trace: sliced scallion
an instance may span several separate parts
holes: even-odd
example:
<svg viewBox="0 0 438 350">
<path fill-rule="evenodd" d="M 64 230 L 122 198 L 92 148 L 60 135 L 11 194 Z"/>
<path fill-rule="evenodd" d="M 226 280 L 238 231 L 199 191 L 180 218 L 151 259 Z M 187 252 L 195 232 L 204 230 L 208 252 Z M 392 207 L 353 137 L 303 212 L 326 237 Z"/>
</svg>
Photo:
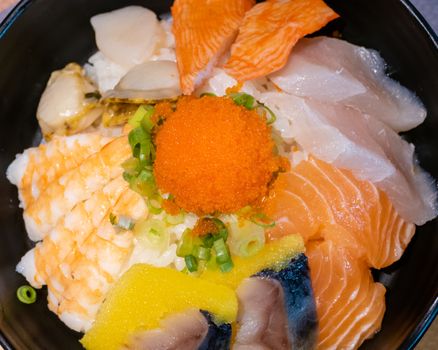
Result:
<svg viewBox="0 0 438 350">
<path fill-rule="evenodd" d="M 227 240 L 228 236 L 228 230 L 225 224 L 221 220 L 217 218 L 214 218 L 212 219 L 216 226 L 218 230 L 217 234 L 215 235 L 215 239 L 223 238 L 224 242 Z"/>
<path fill-rule="evenodd" d="M 207 261 L 210 259 L 211 253 L 210 248 L 208 248 L 201 246 L 198 245 L 194 247 L 193 251 L 193 255 L 200 260 L 204 260 Z"/>
<path fill-rule="evenodd" d="M 37 295 L 35 289 L 30 286 L 26 285 L 25 285 L 18 288 L 16 294 L 19 301 L 26 304 L 31 304 L 35 302 L 36 300 Z"/>
<path fill-rule="evenodd" d="M 184 257 L 184 258 L 187 268 L 189 272 L 196 272 L 198 269 L 198 262 L 196 258 L 192 255 L 188 255 Z"/>
<path fill-rule="evenodd" d="M 141 105 L 137 110 L 133 116 L 129 119 L 128 123 L 135 128 L 140 126 L 141 124 L 146 130 L 150 132 L 151 128 L 152 130 L 153 125 L 151 122 L 151 118 L 154 112 L 154 110 L 153 106 L 147 105 Z M 143 122 L 144 120 L 147 120 L 144 125 Z"/>
<path fill-rule="evenodd" d="M 190 229 L 186 229 L 183 234 L 178 244 L 176 255 L 180 257 L 184 257 L 191 254 L 193 250 L 194 244 L 194 238 Z"/>
<path fill-rule="evenodd" d="M 238 222 L 234 222 L 229 225 L 230 232 L 230 236 L 228 242 L 230 249 L 233 254 L 238 256 L 247 257 L 251 256 L 255 254 L 261 250 L 265 244 L 265 232 L 264 228 L 248 220 L 239 220 Z"/>
<path fill-rule="evenodd" d="M 137 239 L 141 242 L 146 245 L 154 248 L 163 251 L 169 246 L 170 242 L 170 235 L 165 225 L 161 220 L 155 219 L 145 219 L 137 222 L 134 227 L 133 231 Z"/>
<path fill-rule="evenodd" d="M 233 260 L 229 260 L 224 263 L 220 264 L 219 265 L 220 270 L 225 273 L 231 271 L 234 266 L 234 265 L 232 261 Z"/>
<path fill-rule="evenodd" d="M 274 112 L 268 107 L 264 104 L 262 103 L 258 103 L 256 110 L 262 117 L 266 118 L 266 122 L 268 125 L 273 124 L 276 120 L 276 116 Z"/>
<path fill-rule="evenodd" d="M 222 237 L 214 242 L 213 247 L 215 251 L 216 255 L 216 260 L 219 265 L 227 262 L 232 259 L 231 258 L 228 248 L 223 239 Z"/>
<path fill-rule="evenodd" d="M 251 221 L 257 225 L 258 225 L 264 228 L 270 228 L 274 227 L 276 223 L 271 219 L 269 217 L 262 213 L 255 213 L 257 214 L 253 214 L 250 218 Z"/>
<path fill-rule="evenodd" d="M 176 225 L 181 224 L 184 222 L 185 218 L 185 214 L 184 213 L 180 213 L 176 215 L 167 215 L 164 217 L 164 221 L 170 225 Z"/>
<path fill-rule="evenodd" d="M 236 105 L 242 106 L 250 110 L 255 108 L 256 106 L 256 101 L 254 97 L 248 94 L 239 92 L 240 93 L 233 93 L 229 95 L 232 100 L 233 100 Z"/>
<path fill-rule="evenodd" d="M 153 214 L 158 214 L 162 212 L 162 206 L 161 208 L 162 199 L 160 195 L 158 194 L 155 196 L 147 199 L 147 205 L 150 213 L 151 212 Z"/>
</svg>

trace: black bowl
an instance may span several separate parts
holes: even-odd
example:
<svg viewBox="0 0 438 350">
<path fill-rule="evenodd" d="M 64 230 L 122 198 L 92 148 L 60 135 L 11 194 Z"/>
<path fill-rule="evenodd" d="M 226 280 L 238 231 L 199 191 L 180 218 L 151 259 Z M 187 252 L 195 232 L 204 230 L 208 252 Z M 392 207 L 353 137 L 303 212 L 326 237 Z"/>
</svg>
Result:
<svg viewBox="0 0 438 350">
<path fill-rule="evenodd" d="M 38 301 L 31 305 L 22 305 L 14 295 L 18 286 L 26 282 L 14 269 L 21 256 L 32 246 L 27 238 L 18 204 L 16 189 L 8 183 L 5 177 L 6 168 L 17 153 L 40 141 L 35 113 L 39 99 L 51 71 L 58 69 L 71 61 L 83 63 L 96 50 L 93 32 L 88 20 L 93 15 L 125 6 L 128 2 L 120 0 L 93 1 L 87 0 L 64 1 L 56 0 L 25 0 L 20 3 L 0 26 L 0 226 L 2 230 L 0 237 L 0 343 L 6 349 L 79 349 L 78 334 L 67 329 L 46 307 L 46 291 L 38 291 Z M 392 0 L 331 0 L 327 2 L 343 17 L 326 29 L 326 33 L 335 29 L 341 31 L 343 38 L 353 43 L 379 50 L 389 64 L 388 73 L 404 85 L 416 92 L 425 104 L 429 113 L 425 123 L 405 136 L 416 144 L 421 165 L 438 179 L 438 137 L 438 100 L 436 96 L 438 89 L 438 46 L 436 37 L 408 1 Z M 387 286 L 387 309 L 381 332 L 363 345 L 362 349 L 412 349 L 438 313 L 438 235 L 437 220 L 420 227 L 402 259 L 394 265 L 382 271 L 375 272 L 375 278 Z M 129 4 L 139 4 L 152 9 L 158 14 L 167 12 L 172 1 L 154 0 L 132 0 Z"/>
</svg>

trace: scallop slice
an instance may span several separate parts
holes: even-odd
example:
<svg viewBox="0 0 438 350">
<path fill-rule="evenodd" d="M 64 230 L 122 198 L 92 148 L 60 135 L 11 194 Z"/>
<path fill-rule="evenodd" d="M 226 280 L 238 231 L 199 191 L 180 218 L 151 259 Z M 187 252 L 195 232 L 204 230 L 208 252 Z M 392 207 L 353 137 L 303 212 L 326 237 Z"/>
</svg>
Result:
<svg viewBox="0 0 438 350">
<path fill-rule="evenodd" d="M 54 71 L 51 75 L 46 88 L 41 97 L 37 111 L 37 118 L 40 126 L 45 137 L 49 139 L 52 134 L 65 135 L 74 134 L 87 128 L 101 115 L 102 111 L 97 99 L 93 94 L 97 89 L 84 75 L 83 69 L 77 63 L 71 63 L 61 70 Z"/>
<path fill-rule="evenodd" d="M 164 33 L 154 12 L 139 6 L 129 6 L 117 10 L 97 15 L 91 18 L 91 23 L 94 29 L 96 38 L 96 44 L 100 51 L 112 61 L 122 66 L 129 68 L 142 63 L 149 59 L 153 55 L 157 45 Z"/>
<path fill-rule="evenodd" d="M 132 100 L 137 99 L 152 100 L 156 100 L 174 98 L 178 97 L 181 93 L 179 82 L 179 75 L 176 63 L 171 61 L 149 61 L 134 67 L 123 77 L 114 89 L 105 94 L 105 98 L 112 98 Z"/>
</svg>

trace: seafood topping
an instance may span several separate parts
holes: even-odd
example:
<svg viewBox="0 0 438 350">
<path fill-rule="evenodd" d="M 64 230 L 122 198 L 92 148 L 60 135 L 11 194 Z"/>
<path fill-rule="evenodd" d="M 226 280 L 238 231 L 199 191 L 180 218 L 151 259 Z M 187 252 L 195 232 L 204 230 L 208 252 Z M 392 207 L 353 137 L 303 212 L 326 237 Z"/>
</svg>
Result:
<svg viewBox="0 0 438 350">
<path fill-rule="evenodd" d="M 173 26 L 173 32 L 175 36 L 177 63 L 180 74 L 181 88 L 184 94 L 189 95 L 209 75 L 211 71 L 230 46 L 236 35 L 240 24 L 246 11 L 256 2 L 252 0 L 212 0 L 208 1 L 202 0 L 176 0 L 172 6 Z"/>
<path fill-rule="evenodd" d="M 142 7 L 136 6 L 129 6 L 114 11 L 97 15 L 91 18 L 91 23 L 95 31 L 96 41 L 97 46 L 104 55 L 117 64 L 127 68 L 130 68 L 136 65 L 144 62 L 153 55 L 161 36 L 165 36 L 154 12 Z"/>
<path fill-rule="evenodd" d="M 199 99 L 186 98 L 179 101 L 175 112 L 168 117 L 158 132 L 156 139 L 157 152 L 154 167 L 154 172 L 158 186 L 164 193 L 168 192 L 175 196 L 175 202 L 183 209 L 197 213 L 232 212 L 261 199 L 267 192 L 268 184 L 279 167 L 279 157 L 274 155 L 274 145 L 271 135 L 270 128 L 257 112 L 235 104 L 232 99 L 209 96 L 205 96 Z"/>
<path fill-rule="evenodd" d="M 127 345 L 123 346 L 122 349 L 129 350 L 149 349 L 160 350 L 191 350 L 198 349 L 207 335 L 209 327 L 208 322 L 200 311 L 196 310 L 189 310 L 184 313 L 172 315 L 164 319 L 161 323 L 161 328 L 138 333 L 131 337 Z"/>
<path fill-rule="evenodd" d="M 237 320 L 238 326 L 238 330 L 235 341 L 234 350 L 247 349 L 251 346 L 275 350 L 291 349 L 291 342 L 288 335 L 288 322 L 285 308 L 283 291 L 279 282 L 272 280 L 257 278 L 250 278 L 243 281 L 237 290 L 237 294 L 239 302 L 239 310 Z"/>
<path fill-rule="evenodd" d="M 40 100 L 37 112 L 37 118 L 44 136 L 49 139 L 52 134 L 67 135 L 79 132 L 85 129 L 89 126 L 101 115 L 103 110 L 98 103 L 98 98 L 95 93 L 97 89 L 84 75 L 83 70 L 78 64 L 71 63 L 61 70 L 52 73 L 45 90 Z"/>
</svg>

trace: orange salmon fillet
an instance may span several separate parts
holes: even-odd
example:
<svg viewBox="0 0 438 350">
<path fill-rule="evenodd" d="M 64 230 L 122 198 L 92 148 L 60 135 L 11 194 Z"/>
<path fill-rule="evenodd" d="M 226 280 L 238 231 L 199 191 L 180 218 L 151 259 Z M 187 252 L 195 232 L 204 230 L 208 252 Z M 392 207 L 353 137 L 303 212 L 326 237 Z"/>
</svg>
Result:
<svg viewBox="0 0 438 350">
<path fill-rule="evenodd" d="M 293 47 L 299 39 L 322 28 L 329 22 L 339 16 L 321 0 L 272 0 L 260 3 L 247 12 L 240 28 L 238 36 L 231 48 L 231 56 L 225 66 L 227 72 L 240 82 L 267 75 L 282 68 L 287 62 L 290 53 Z"/>
<path fill-rule="evenodd" d="M 320 160 L 310 158 L 299 163 L 288 172 L 279 175 L 264 205 L 264 210 L 267 215 L 276 221 L 276 226 L 268 233 L 270 240 L 292 233 L 301 233 L 306 243 L 306 255 L 308 256 L 319 321 L 319 332 L 318 349 L 357 349 L 364 340 L 374 335 L 380 328 L 385 308 L 384 298 L 385 288 L 380 283 L 374 283 L 369 268 L 381 268 L 389 265 L 399 259 L 415 232 L 415 225 L 404 221 L 397 213 L 385 193 L 379 190 L 370 182 L 356 179 L 350 171 L 342 170 Z"/>
<path fill-rule="evenodd" d="M 245 14 L 254 4 L 256 0 L 176 0 L 171 10 L 173 18 L 173 31 L 175 39 L 177 63 L 180 76 L 180 83 L 183 93 L 187 95 L 191 94 L 217 62 L 230 46 L 237 34 L 238 28 L 242 21 Z"/>
<path fill-rule="evenodd" d="M 268 234 L 273 238 L 297 232 L 301 234 L 306 241 L 312 239 L 328 239 L 339 245 L 349 247 L 358 258 L 363 258 L 370 267 L 377 268 L 382 268 L 390 265 L 400 258 L 415 232 L 415 225 L 404 221 L 397 213 L 385 193 L 379 190 L 370 182 L 356 179 L 350 171 L 339 169 L 322 161 L 314 159 L 310 159 L 300 163 L 289 172 L 280 174 L 271 191 L 264 208 L 266 214 L 278 223 Z"/>
<path fill-rule="evenodd" d="M 380 328 L 385 310 L 385 289 L 382 284 L 374 282 L 368 268 L 364 262 L 356 259 L 347 249 L 335 246 L 330 240 L 323 242 L 310 242 L 307 247 L 307 254 L 310 268 L 312 285 L 314 290 L 319 323 L 318 349 L 357 349 L 365 339 L 372 337 Z"/>
</svg>

